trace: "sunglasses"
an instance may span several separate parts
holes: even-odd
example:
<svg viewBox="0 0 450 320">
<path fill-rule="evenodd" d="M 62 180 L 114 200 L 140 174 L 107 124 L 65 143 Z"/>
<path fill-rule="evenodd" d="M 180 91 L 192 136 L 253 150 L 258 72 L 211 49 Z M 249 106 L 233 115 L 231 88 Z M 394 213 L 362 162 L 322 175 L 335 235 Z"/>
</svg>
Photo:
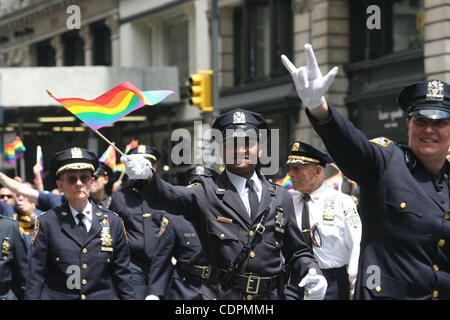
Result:
<svg viewBox="0 0 450 320">
<path fill-rule="evenodd" d="M 66 179 L 67 182 L 72 185 L 77 183 L 79 179 L 83 184 L 85 184 L 90 180 L 92 176 L 88 175 L 81 175 L 80 177 L 72 176 L 68 176 Z"/>
<path fill-rule="evenodd" d="M 13 195 L 5 194 L 1 195 L 0 194 L 0 199 L 2 199 L 6 197 L 8 199 L 14 198 L 13 197 Z"/>
</svg>

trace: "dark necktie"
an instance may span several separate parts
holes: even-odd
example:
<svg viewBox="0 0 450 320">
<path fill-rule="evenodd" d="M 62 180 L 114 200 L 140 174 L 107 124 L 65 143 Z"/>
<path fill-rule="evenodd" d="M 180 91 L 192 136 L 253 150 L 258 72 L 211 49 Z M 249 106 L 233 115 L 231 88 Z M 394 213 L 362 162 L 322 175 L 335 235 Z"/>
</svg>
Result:
<svg viewBox="0 0 450 320">
<path fill-rule="evenodd" d="M 308 202 L 310 198 L 309 194 L 304 194 L 302 198 L 303 203 L 302 216 L 302 233 L 305 241 L 309 248 L 312 249 L 312 240 L 310 231 L 309 210 Z"/>
<path fill-rule="evenodd" d="M 254 181 L 250 179 L 251 180 L 247 180 L 246 185 L 247 188 L 249 188 L 249 200 L 251 215 L 251 220 L 253 221 L 256 217 L 259 205 L 259 200 L 256 192 L 254 189 Z"/>
<path fill-rule="evenodd" d="M 76 216 L 78 220 L 79 221 L 77 225 L 81 235 L 83 239 L 86 238 L 87 234 L 87 229 L 83 221 L 84 217 L 85 217 L 84 214 L 80 213 L 79 212 Z"/>
</svg>

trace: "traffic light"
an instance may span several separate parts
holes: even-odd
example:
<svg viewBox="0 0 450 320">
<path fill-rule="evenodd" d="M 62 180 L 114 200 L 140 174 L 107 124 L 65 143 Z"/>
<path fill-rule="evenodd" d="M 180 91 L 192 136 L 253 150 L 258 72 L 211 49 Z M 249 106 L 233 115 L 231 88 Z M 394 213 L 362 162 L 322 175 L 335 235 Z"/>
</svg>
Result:
<svg viewBox="0 0 450 320">
<path fill-rule="evenodd" d="M 213 70 L 199 70 L 198 73 L 194 74 L 189 77 L 190 86 L 189 91 L 190 95 L 189 104 L 194 105 L 203 111 L 209 112 L 213 112 L 212 99 L 212 78 Z"/>
</svg>

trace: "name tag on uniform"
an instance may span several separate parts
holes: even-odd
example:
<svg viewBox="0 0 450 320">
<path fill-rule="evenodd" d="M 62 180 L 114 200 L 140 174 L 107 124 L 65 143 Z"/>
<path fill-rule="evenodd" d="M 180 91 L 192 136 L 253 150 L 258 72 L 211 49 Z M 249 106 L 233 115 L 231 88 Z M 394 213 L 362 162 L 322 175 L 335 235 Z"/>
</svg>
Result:
<svg viewBox="0 0 450 320">
<path fill-rule="evenodd" d="M 101 251 L 113 252 L 111 251 L 113 251 L 113 248 L 109 247 L 101 247 Z"/>
</svg>

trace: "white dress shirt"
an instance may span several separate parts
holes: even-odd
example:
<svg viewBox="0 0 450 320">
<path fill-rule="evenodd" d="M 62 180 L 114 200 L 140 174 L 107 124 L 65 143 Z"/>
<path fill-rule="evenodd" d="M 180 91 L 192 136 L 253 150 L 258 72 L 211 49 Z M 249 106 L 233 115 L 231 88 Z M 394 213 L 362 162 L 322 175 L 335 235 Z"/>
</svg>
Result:
<svg viewBox="0 0 450 320">
<path fill-rule="evenodd" d="M 335 190 L 329 187 L 324 183 L 321 187 L 310 194 L 311 199 L 308 203 L 309 208 L 310 230 L 313 231 L 313 225 L 317 229 L 321 242 L 321 248 L 313 244 L 313 252 L 321 269 L 338 268 L 348 264 L 348 272 L 350 276 L 355 277 L 357 273 L 362 229 L 360 220 L 355 203 L 351 197 L 341 192 Z M 294 190 L 290 190 L 293 198 L 297 223 L 300 229 L 302 224 L 303 194 Z"/>
<path fill-rule="evenodd" d="M 90 202 L 88 202 L 88 203 L 81 213 L 83 213 L 85 217 L 84 218 L 83 222 L 86 227 L 88 233 L 90 229 L 92 224 L 92 206 Z M 79 220 L 76 216 L 80 213 L 69 204 L 70 209 L 73 216 L 77 225 L 78 225 L 79 221 Z"/>
<path fill-rule="evenodd" d="M 227 170 L 226 169 L 226 173 L 229 179 L 236 189 L 240 196 L 243 202 L 249 216 L 251 216 L 251 211 L 249 199 L 249 188 L 245 186 L 247 179 L 237 175 Z M 254 189 L 257 194 L 259 202 L 261 201 L 262 193 L 262 183 L 255 171 L 250 179 L 254 181 Z"/>
</svg>

